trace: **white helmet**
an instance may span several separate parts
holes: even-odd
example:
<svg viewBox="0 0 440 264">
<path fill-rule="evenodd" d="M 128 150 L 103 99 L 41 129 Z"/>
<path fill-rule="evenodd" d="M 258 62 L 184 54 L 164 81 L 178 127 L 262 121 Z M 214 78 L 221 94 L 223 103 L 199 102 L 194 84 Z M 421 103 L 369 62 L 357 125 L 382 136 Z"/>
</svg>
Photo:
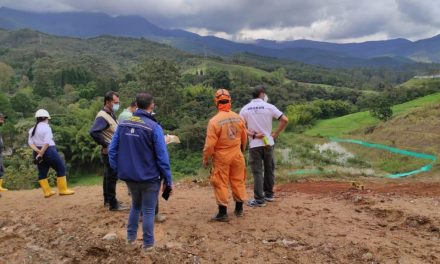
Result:
<svg viewBox="0 0 440 264">
<path fill-rule="evenodd" d="M 50 119 L 51 118 L 47 110 L 43 109 L 39 109 L 35 114 L 35 116 L 36 118 L 41 117 L 46 117 Z"/>
</svg>

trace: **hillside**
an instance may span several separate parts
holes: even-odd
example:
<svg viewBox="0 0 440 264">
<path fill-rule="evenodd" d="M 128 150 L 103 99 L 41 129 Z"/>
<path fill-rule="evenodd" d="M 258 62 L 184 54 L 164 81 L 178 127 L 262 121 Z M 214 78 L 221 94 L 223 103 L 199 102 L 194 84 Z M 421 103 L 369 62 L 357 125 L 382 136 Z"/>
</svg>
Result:
<svg viewBox="0 0 440 264">
<path fill-rule="evenodd" d="M 179 29 L 164 29 L 151 23 L 143 17 L 135 16 L 121 16 L 113 17 L 103 13 L 77 12 L 51 13 L 37 13 L 20 11 L 2 7 L 0 11 L 0 28 L 13 30 L 29 28 L 50 34 L 73 37 L 89 38 L 104 35 L 109 35 L 126 37 L 145 38 L 167 44 L 179 49 L 196 54 L 207 54 L 211 56 L 229 56 L 239 53 L 248 52 L 260 55 L 298 61 L 306 63 L 331 67 L 351 67 L 355 66 L 370 67 L 402 67 L 415 64 L 413 60 L 423 62 L 440 62 L 440 54 L 437 49 L 440 41 L 439 37 L 413 42 L 401 39 L 393 40 L 360 43 L 340 44 L 302 40 L 283 42 L 276 42 L 263 40 L 255 43 L 240 43 L 212 36 L 202 36 Z"/>
<path fill-rule="evenodd" d="M 397 70 L 388 69 L 384 75 L 384 70 L 360 68 L 352 69 L 334 69 L 247 53 L 242 53 L 229 57 L 220 57 L 200 56 L 178 50 L 168 45 L 143 39 L 111 36 L 103 36 L 85 39 L 50 35 L 36 31 L 26 29 L 14 31 L 0 29 L 0 60 L 10 65 L 19 73 L 26 74 L 32 65 L 41 60 L 51 60 L 51 65 L 56 65 L 58 69 L 77 67 L 86 68 L 98 75 L 104 75 L 114 78 L 118 77 L 132 70 L 135 65 L 146 59 L 156 58 L 169 60 L 177 63 L 184 73 L 195 73 L 197 68 L 204 69 L 209 66 L 221 69 L 226 69 L 230 72 L 239 69 L 259 77 L 267 77 L 269 73 L 281 68 L 285 69 L 284 78 L 302 83 L 312 83 L 320 85 L 328 85 L 332 87 L 348 87 L 352 89 L 357 89 L 363 85 L 369 85 L 368 89 L 374 89 L 378 82 L 387 83 L 394 85 L 398 82 L 406 80 L 417 74 L 425 74 L 432 73 L 436 66 L 411 67 Z"/>
<path fill-rule="evenodd" d="M 143 39 L 126 38 L 122 37 L 104 36 L 87 39 L 72 38 L 55 36 L 29 30 L 12 31 L 0 30 L 0 60 L 5 62 L 16 68 L 23 68 L 17 64 L 24 63 L 30 64 L 34 62 L 34 58 L 42 58 L 47 56 L 51 56 L 55 57 L 59 60 L 67 60 L 72 61 L 86 65 L 96 64 L 116 71 L 123 70 L 133 66 L 144 59 L 153 57 L 171 60 L 181 63 L 187 59 L 197 57 L 195 56 L 175 49 L 167 45 Z"/>
<path fill-rule="evenodd" d="M 405 149 L 416 150 L 428 153 L 433 153 L 438 155 L 440 152 L 440 133 L 437 131 L 440 131 L 440 99 L 437 95 L 431 98 L 437 98 L 438 99 L 431 102 L 425 101 L 427 104 L 422 104 L 412 111 L 401 114 L 387 122 L 379 124 L 367 131 L 360 130 L 355 132 L 350 136 L 359 137 L 371 142 L 376 142 L 392 146 L 398 146 Z"/>
<path fill-rule="evenodd" d="M 318 121 L 313 127 L 304 132 L 306 135 L 315 136 L 322 136 L 326 137 L 347 135 L 355 131 L 379 124 L 379 120 L 372 117 L 368 111 L 364 111 L 336 118 Z M 392 107 L 395 116 L 406 113 L 420 107 L 425 107 L 440 102 L 440 93 L 436 93 L 401 104 Z"/>
</svg>

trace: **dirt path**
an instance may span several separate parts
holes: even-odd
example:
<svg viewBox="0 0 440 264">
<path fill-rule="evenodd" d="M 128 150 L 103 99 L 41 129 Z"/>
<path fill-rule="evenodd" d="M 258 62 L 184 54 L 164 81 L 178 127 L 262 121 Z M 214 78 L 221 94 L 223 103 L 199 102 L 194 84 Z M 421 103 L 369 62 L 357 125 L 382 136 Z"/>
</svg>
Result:
<svg viewBox="0 0 440 264">
<path fill-rule="evenodd" d="M 103 208 L 101 198 L 101 187 L 96 186 L 76 188 L 77 194 L 67 197 L 54 196 L 48 199 L 43 198 L 40 190 L 5 192 L 0 199 L 0 263 L 254 263 L 440 263 L 440 184 L 426 186 L 422 184 L 400 183 L 391 184 L 383 183 L 366 184 L 366 191 L 350 190 L 350 184 L 337 182 L 315 182 L 278 186 L 277 200 L 264 208 L 252 209 L 246 207 L 245 216 L 240 219 L 232 217 L 230 223 L 213 223 L 208 221 L 217 209 L 210 187 L 202 187 L 195 184 L 181 184 L 169 202 L 161 202 L 161 210 L 168 218 L 167 222 L 156 225 L 157 250 L 149 255 L 141 255 L 139 249 L 131 250 L 125 246 L 125 231 L 127 212 L 109 212 Z M 123 201 L 129 201 L 124 184 L 119 184 L 118 191 Z M 103 236 L 114 231 L 119 237 L 112 241 L 102 240 Z"/>
</svg>

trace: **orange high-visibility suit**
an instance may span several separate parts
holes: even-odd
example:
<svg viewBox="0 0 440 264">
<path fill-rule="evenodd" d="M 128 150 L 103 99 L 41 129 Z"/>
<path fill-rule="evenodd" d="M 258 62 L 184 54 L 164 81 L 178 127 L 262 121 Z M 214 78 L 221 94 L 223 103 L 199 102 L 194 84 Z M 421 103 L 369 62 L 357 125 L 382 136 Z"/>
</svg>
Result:
<svg viewBox="0 0 440 264">
<path fill-rule="evenodd" d="M 227 206 L 228 202 L 228 182 L 231 186 L 233 197 L 236 202 L 242 202 L 247 199 L 247 196 L 245 187 L 246 171 L 244 157 L 242 152 L 245 148 L 247 143 L 247 137 L 245 124 L 239 115 L 232 111 L 220 109 L 218 113 L 209 121 L 204 149 L 204 162 L 206 165 L 210 158 L 213 157 L 213 168 L 211 174 L 211 183 L 214 189 L 217 204 L 223 206 Z"/>
</svg>

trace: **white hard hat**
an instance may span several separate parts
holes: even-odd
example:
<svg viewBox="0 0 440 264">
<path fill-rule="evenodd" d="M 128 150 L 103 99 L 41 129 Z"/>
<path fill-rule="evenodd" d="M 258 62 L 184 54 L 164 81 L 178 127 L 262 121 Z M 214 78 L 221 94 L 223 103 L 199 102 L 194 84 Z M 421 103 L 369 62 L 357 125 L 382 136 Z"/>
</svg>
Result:
<svg viewBox="0 0 440 264">
<path fill-rule="evenodd" d="M 48 111 L 44 109 L 39 109 L 35 114 L 35 116 L 36 118 L 41 117 L 46 117 L 50 119 L 51 118 Z"/>
</svg>

